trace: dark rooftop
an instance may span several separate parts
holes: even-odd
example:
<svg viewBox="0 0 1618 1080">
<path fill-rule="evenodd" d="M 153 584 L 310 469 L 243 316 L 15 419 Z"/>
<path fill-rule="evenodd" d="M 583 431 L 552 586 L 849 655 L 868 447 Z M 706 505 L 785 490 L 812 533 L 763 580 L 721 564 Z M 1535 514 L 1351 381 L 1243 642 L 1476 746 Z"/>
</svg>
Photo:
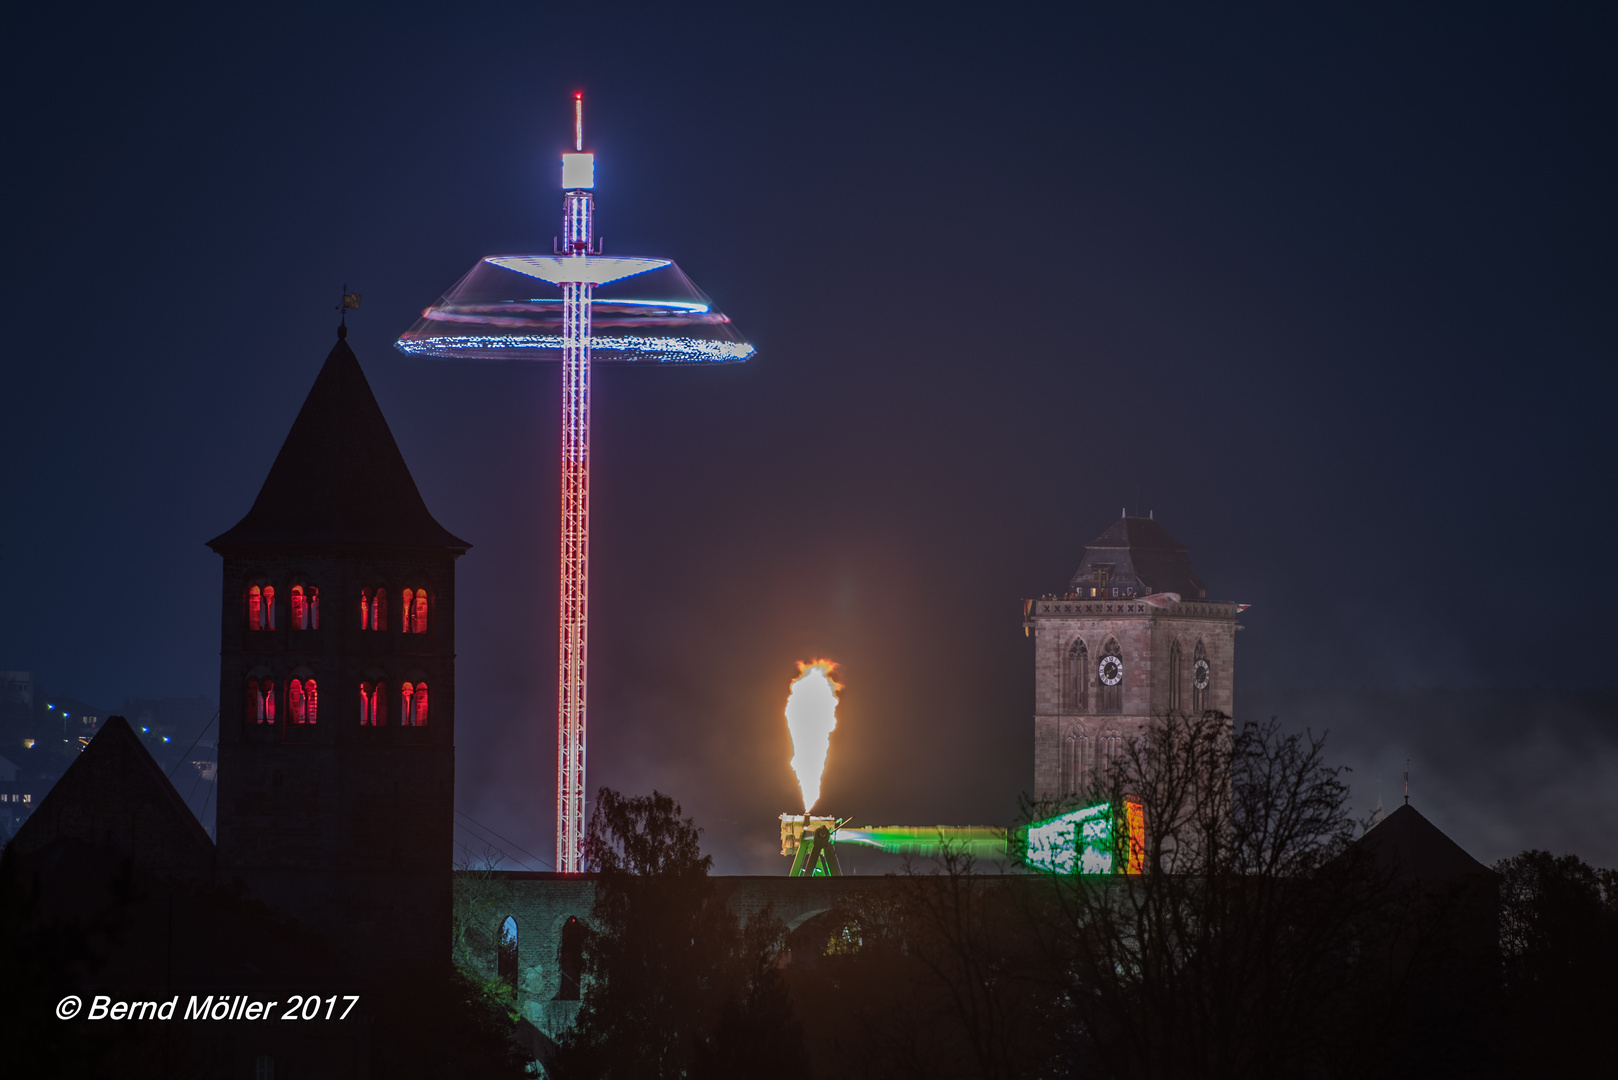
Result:
<svg viewBox="0 0 1618 1080">
<path fill-rule="evenodd" d="M 1123 516 L 1086 547 L 1084 557 L 1070 584 L 1073 591 L 1086 595 L 1089 588 L 1105 588 L 1107 592 L 1099 595 L 1140 595 L 1173 592 L 1188 600 L 1206 598 L 1206 591 L 1191 563 L 1187 548 L 1172 537 L 1154 519 Z"/>
<path fill-rule="evenodd" d="M 447 548 L 463 553 L 471 545 L 446 531 L 429 513 L 353 351 L 340 335 L 311 389 L 250 511 L 236 526 L 207 543 L 217 551 L 240 546 L 295 544 L 363 544 Z"/>
<path fill-rule="evenodd" d="M 1406 804 L 1398 807 L 1367 832 L 1357 843 L 1380 863 L 1388 868 L 1396 879 L 1449 880 L 1494 873 L 1479 862 L 1412 807 Z"/>
<path fill-rule="evenodd" d="M 110 716 L 18 831 L 11 844 L 24 854 L 65 838 L 112 845 L 143 868 L 178 874 L 206 875 L 212 872 L 214 844 L 123 716 Z"/>
</svg>

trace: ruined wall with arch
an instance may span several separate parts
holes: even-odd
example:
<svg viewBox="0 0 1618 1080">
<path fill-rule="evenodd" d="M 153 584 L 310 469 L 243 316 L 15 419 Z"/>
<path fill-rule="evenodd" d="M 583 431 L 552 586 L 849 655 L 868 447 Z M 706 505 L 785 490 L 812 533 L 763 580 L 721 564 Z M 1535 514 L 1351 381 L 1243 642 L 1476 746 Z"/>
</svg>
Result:
<svg viewBox="0 0 1618 1080">
<path fill-rule="evenodd" d="M 595 896 L 596 876 L 530 872 L 462 870 L 455 873 L 457 917 L 488 923 L 474 939 L 487 944 L 476 951 L 486 979 L 499 977 L 499 927 L 508 916 L 517 922 L 517 997 L 520 1014 L 552 1040 L 573 1024 L 580 1002 L 558 997 L 564 986 L 559 961 L 564 926 L 571 917 L 588 923 Z M 876 877 L 792 878 L 781 876 L 713 877 L 717 892 L 743 922 L 759 914 L 768 904 L 791 931 L 815 915 L 830 910 L 842 898 L 858 892 L 889 887 L 889 879 Z"/>
</svg>

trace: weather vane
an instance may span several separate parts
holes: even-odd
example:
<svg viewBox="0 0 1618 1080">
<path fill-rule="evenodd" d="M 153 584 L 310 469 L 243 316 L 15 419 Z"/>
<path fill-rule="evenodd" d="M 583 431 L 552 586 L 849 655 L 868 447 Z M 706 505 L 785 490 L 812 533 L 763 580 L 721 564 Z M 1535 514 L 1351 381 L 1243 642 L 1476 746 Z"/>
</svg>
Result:
<svg viewBox="0 0 1618 1080">
<path fill-rule="evenodd" d="M 342 298 L 336 309 L 340 314 L 340 325 L 346 328 L 346 311 L 351 310 L 360 310 L 362 295 L 358 293 L 348 293 L 346 282 L 342 288 Z"/>
</svg>

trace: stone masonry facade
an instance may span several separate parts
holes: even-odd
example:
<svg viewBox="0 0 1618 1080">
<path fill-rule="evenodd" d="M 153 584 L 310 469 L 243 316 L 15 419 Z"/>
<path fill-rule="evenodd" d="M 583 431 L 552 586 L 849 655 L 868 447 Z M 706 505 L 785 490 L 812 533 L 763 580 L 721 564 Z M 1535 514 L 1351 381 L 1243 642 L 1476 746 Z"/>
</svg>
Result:
<svg viewBox="0 0 1618 1080">
<path fill-rule="evenodd" d="M 371 970 L 420 970 L 438 959 L 432 936 L 413 930 L 449 924 L 450 891 L 440 869 L 453 860 L 454 708 L 454 600 L 452 555 L 425 549 L 415 553 L 344 552 L 297 555 L 234 551 L 225 558 L 220 699 L 219 867 L 225 878 L 240 877 L 254 895 L 310 927 L 326 932 Z M 360 589 L 386 587 L 396 601 L 405 583 L 430 595 L 426 633 L 404 634 L 396 615 L 382 632 L 360 630 Z M 314 677 L 319 689 L 318 722 L 295 726 L 286 714 L 285 687 L 298 672 Z M 293 630 L 284 598 L 295 581 L 320 588 L 320 628 Z M 245 611 L 247 590 L 255 581 L 275 584 L 278 610 L 274 630 L 249 630 Z M 425 727 L 400 725 L 396 687 L 407 680 L 430 687 L 430 712 Z M 259 723 L 249 714 L 248 681 L 269 678 L 280 695 L 276 723 Z M 377 727 L 361 726 L 359 692 L 362 681 L 389 687 L 387 722 Z"/>
<path fill-rule="evenodd" d="M 1035 643 L 1035 735 L 1034 796 L 1040 800 L 1056 800 L 1082 793 L 1088 784 L 1123 749 L 1123 741 L 1144 734 L 1151 718 L 1213 710 L 1232 715 L 1234 654 L 1237 605 L 1203 600 L 1186 601 L 1154 596 L 1124 600 L 1043 599 L 1029 602 L 1027 622 Z M 1121 678 L 1110 699 L 1102 680 L 1102 665 L 1114 643 Z M 1207 688 L 1196 689 L 1194 665 L 1198 658 L 1207 660 Z"/>
</svg>

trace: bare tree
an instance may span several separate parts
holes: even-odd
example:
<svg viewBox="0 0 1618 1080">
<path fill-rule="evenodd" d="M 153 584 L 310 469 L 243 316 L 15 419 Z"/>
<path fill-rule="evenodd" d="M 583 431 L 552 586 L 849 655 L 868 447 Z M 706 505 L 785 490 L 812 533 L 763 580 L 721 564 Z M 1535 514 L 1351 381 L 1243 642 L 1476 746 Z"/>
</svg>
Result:
<svg viewBox="0 0 1618 1080">
<path fill-rule="evenodd" d="M 1108 877 L 1048 875 L 1049 889 L 1030 895 L 1029 920 L 1042 939 L 1057 997 L 1061 1068 L 1078 1074 L 1135 1077 L 1307 1076 L 1333 1072 L 1354 1016 L 1354 958 L 1379 894 L 1372 873 L 1351 846 L 1356 830 L 1341 769 L 1325 763 L 1324 736 L 1283 732 L 1276 722 L 1235 726 L 1221 714 L 1170 716 L 1154 722 L 1087 794 L 1087 802 L 1132 803 L 1144 820 L 1139 830 L 1114 829 L 1114 866 L 1140 865 L 1144 873 Z"/>
</svg>

